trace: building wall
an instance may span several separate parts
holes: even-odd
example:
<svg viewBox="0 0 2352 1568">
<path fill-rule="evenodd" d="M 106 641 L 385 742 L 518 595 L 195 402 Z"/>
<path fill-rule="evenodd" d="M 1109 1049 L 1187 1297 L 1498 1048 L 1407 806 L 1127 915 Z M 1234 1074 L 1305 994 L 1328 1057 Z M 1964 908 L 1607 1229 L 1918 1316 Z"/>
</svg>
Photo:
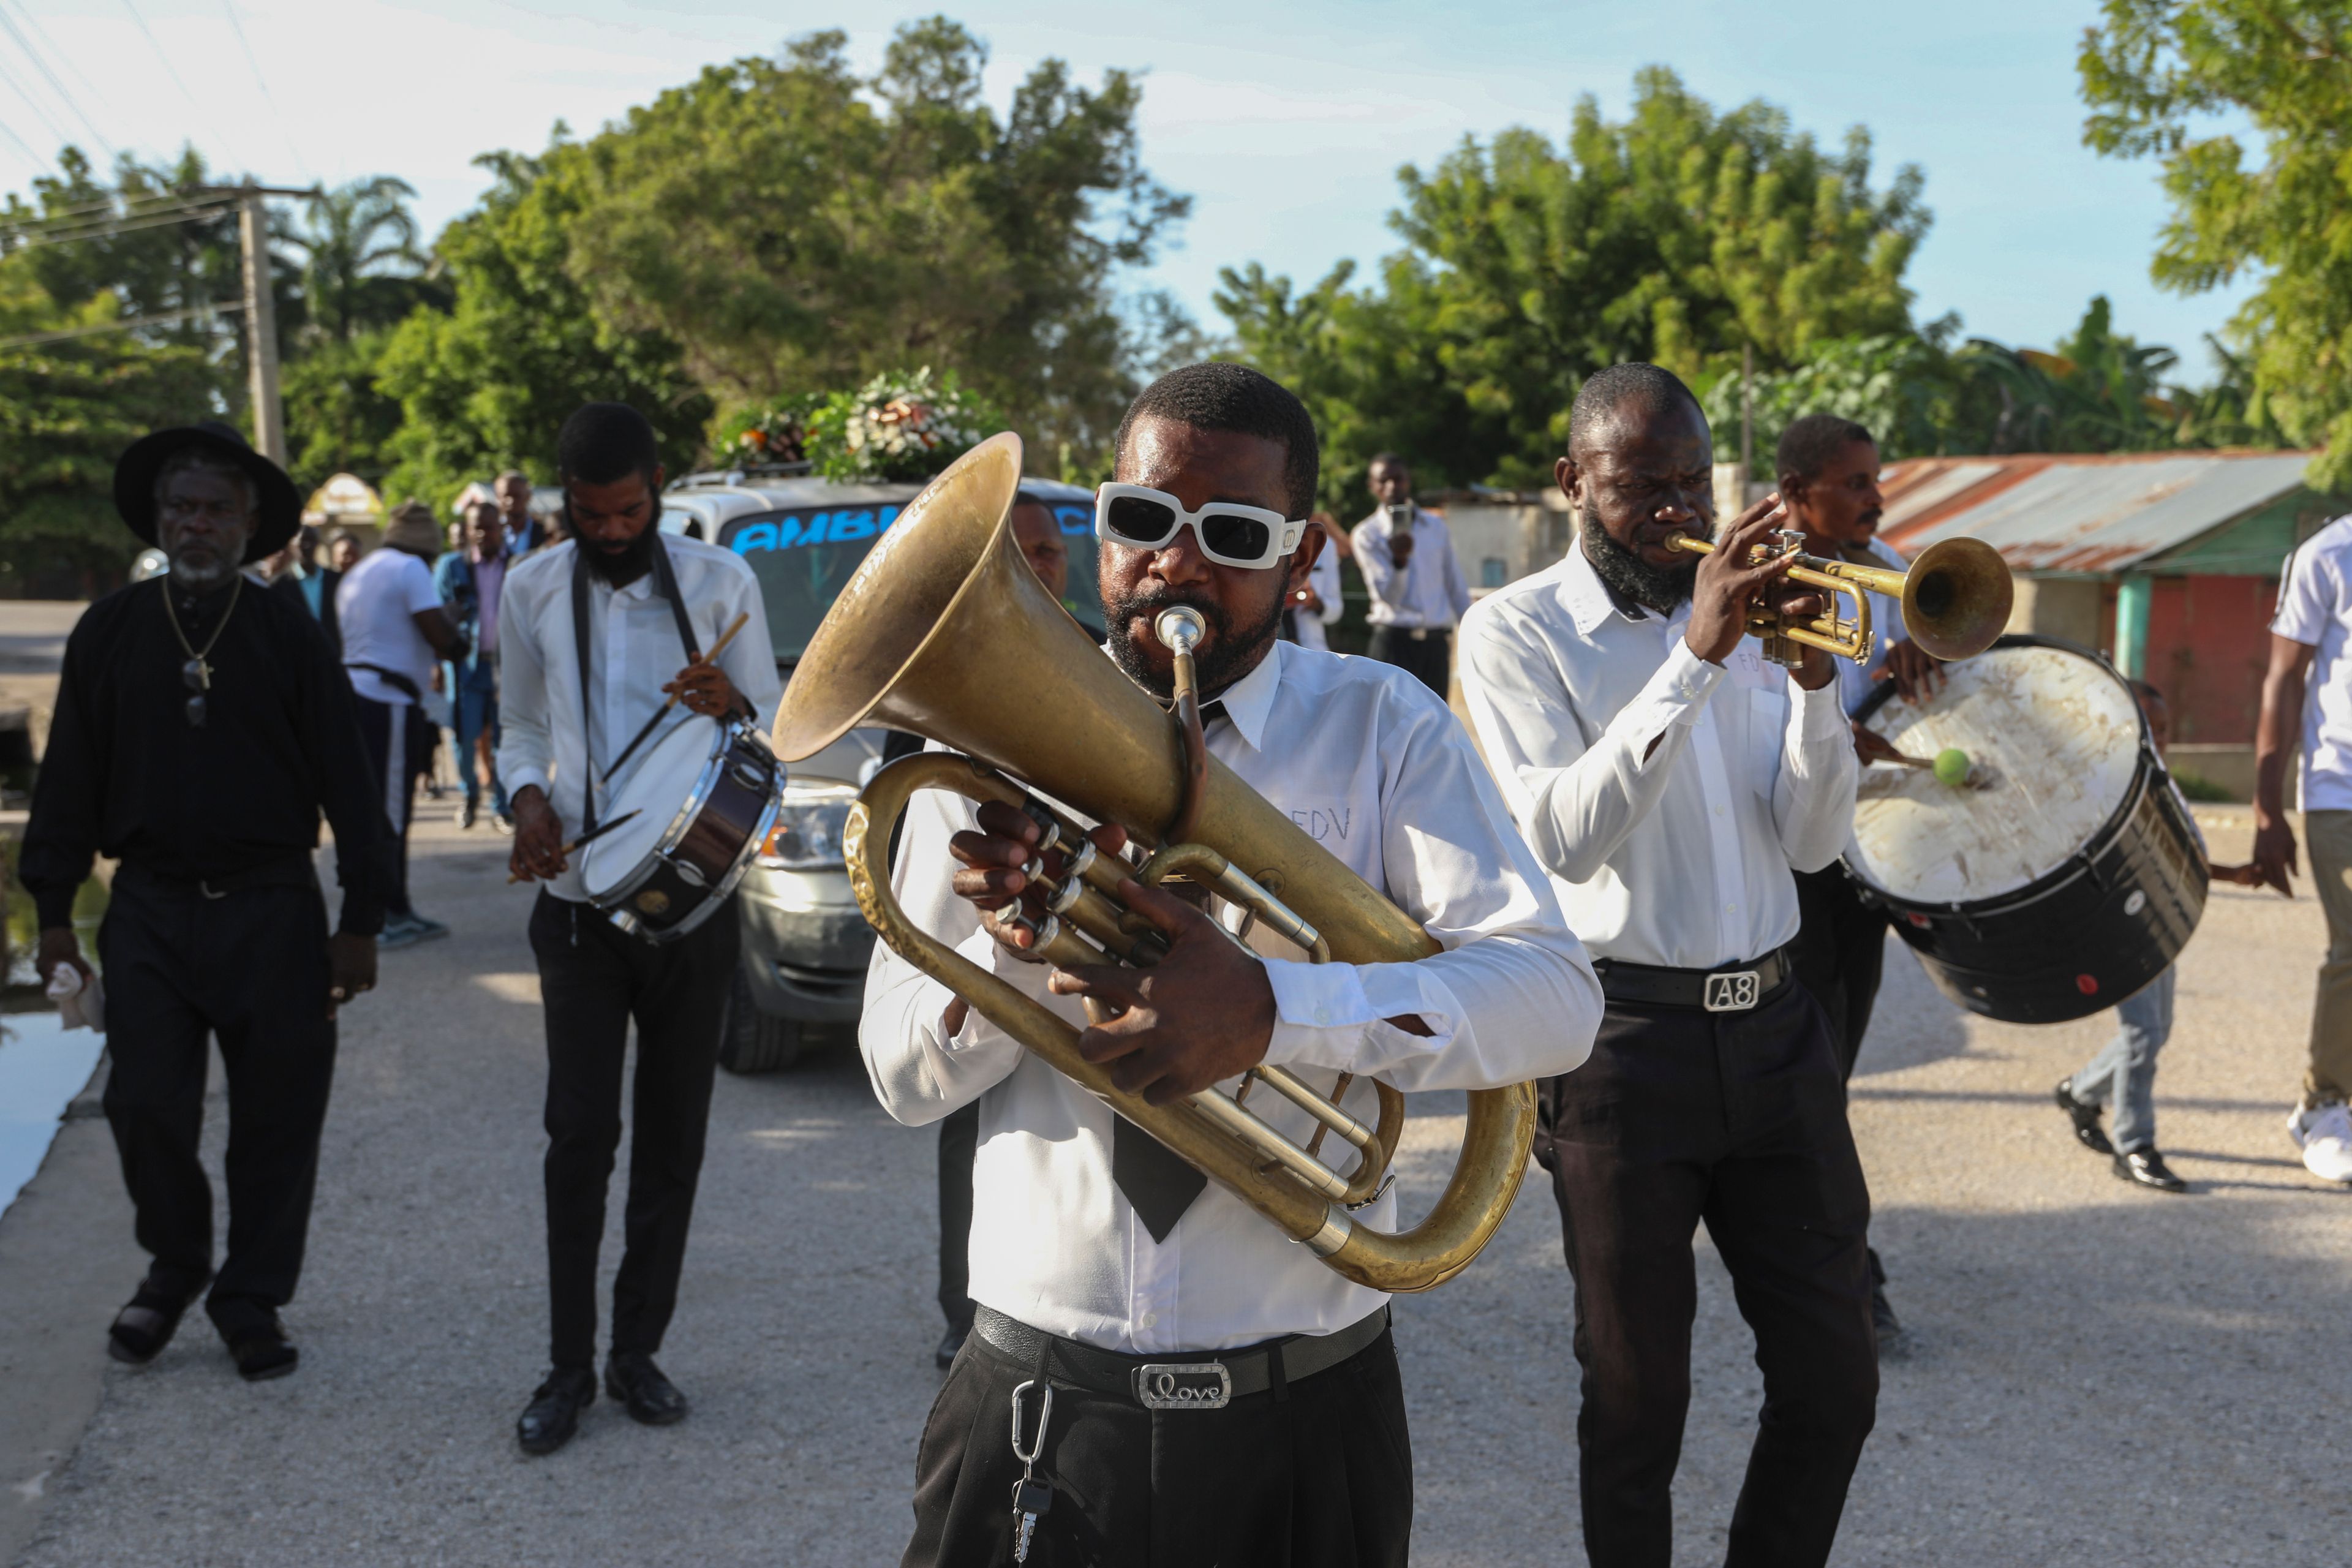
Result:
<svg viewBox="0 0 2352 1568">
<path fill-rule="evenodd" d="M 2158 577 L 2152 584 L 2145 678 L 2166 692 L 2176 743 L 2252 745 L 2268 653 L 2268 626 L 2279 587 L 2275 580 L 2234 574 Z"/>
</svg>

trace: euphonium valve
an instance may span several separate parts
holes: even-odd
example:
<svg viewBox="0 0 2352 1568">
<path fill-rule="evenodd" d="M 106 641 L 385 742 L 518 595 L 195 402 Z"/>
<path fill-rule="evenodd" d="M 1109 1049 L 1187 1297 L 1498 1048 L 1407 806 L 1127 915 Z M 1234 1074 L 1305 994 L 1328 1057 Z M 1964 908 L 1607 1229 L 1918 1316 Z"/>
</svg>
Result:
<svg viewBox="0 0 2352 1568">
<path fill-rule="evenodd" d="M 908 756 L 877 772 L 852 809 L 844 844 L 854 890 L 882 942 L 1352 1280 L 1387 1292 L 1429 1289 L 1466 1268 L 1506 1215 L 1524 1173 L 1536 1119 L 1532 1085 L 1469 1093 L 1463 1152 L 1444 1191 L 1421 1224 L 1391 1235 L 1357 1222 L 1354 1211 L 1380 1195 L 1402 1126 L 1402 1095 L 1376 1081 L 1378 1115 L 1367 1121 L 1342 1109 L 1346 1080 L 1324 1095 L 1282 1068 L 1255 1068 L 1232 1094 L 1217 1087 L 1164 1107 L 1120 1091 L 1076 1049 L 1079 1031 L 1045 1005 L 914 926 L 890 892 L 890 832 L 915 791 L 936 787 L 1025 810 L 1045 829 L 1038 862 L 1046 910 L 1031 924 L 1034 953 L 1056 964 L 1157 962 L 1161 947 L 1118 900 L 1120 883 L 1181 878 L 1208 888 L 1314 962 L 1411 962 L 1439 951 L 1430 935 L 1216 760 L 1202 742 L 1192 653 L 1206 628 L 1197 609 L 1171 605 L 1152 625 L 1177 666 L 1172 714 L 1122 674 L 1034 577 L 1005 522 L 1021 478 L 1021 444 L 1008 433 L 981 444 L 932 482 L 867 555 L 810 642 L 778 712 L 773 739 L 786 759 L 804 758 L 862 722 L 917 732 L 963 753 Z M 1244 1102 L 1260 1088 L 1307 1112 L 1317 1131 L 1301 1146 L 1263 1121 Z M 1077 815 L 1121 826 L 1150 857 L 1139 867 L 1097 850 Z M 1004 668 L 1018 663 L 1020 701 L 1008 702 Z M 1345 1169 L 1320 1158 L 1328 1133 Z"/>
</svg>

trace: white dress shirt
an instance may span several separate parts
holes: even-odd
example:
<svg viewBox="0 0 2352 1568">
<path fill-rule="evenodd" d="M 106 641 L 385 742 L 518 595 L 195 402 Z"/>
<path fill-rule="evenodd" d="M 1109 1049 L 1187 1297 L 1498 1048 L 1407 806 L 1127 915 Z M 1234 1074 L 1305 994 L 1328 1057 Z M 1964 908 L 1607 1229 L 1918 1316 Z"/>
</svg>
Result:
<svg viewBox="0 0 2352 1568">
<path fill-rule="evenodd" d="M 1852 715 L 1882 682 L 1881 679 L 1891 647 L 1908 638 L 1898 597 L 1870 592 L 1866 596 L 1871 610 L 1873 634 L 1869 658 L 1862 665 L 1842 658 L 1835 660 L 1842 707 L 1848 715 Z M 1908 570 L 1908 562 L 1885 543 L 1874 538 L 1866 542 L 1863 550 L 1877 563 L 1900 572 Z"/>
<path fill-rule="evenodd" d="M 1294 604 L 1291 619 L 1298 646 L 1319 650 L 1328 649 L 1326 627 L 1339 620 L 1345 610 L 1338 550 L 1328 539 L 1309 571 L 1308 585 L 1321 604 L 1321 610 L 1313 613 Z"/>
<path fill-rule="evenodd" d="M 1579 544 L 1559 563 L 1486 596 L 1465 621 L 1459 656 L 1464 695 L 1487 756 L 1538 858 L 1550 869 L 1568 921 L 1598 958 L 1700 970 L 1764 956 L 1796 935 L 1800 915 L 1790 869 L 1817 870 L 1836 858 L 1849 836 L 1858 770 L 1836 683 L 1806 692 L 1745 638 L 1720 667 L 1697 658 L 1685 643 L 1689 605 L 1666 616 L 1620 611 Z"/>
<path fill-rule="evenodd" d="M 596 773 L 667 700 L 660 689 L 688 663 L 674 616 L 651 570 L 618 591 L 592 573 L 588 599 L 591 701 L 583 708 L 571 589 L 576 542 L 567 541 L 513 564 L 501 592 L 500 700 L 502 736 L 497 753 L 498 772 L 510 796 L 533 784 L 543 791 L 570 837 L 583 823 L 591 758 Z M 717 660 L 735 688 L 756 709 L 761 728 L 771 724 L 782 692 L 761 596 L 751 570 L 732 552 L 677 535 L 662 536 L 699 647 L 708 653 L 740 612 L 749 621 Z M 584 902 L 580 856 L 573 855 L 566 870 L 545 885 L 558 897 Z M 608 819 L 609 787 L 599 786 L 598 819 Z"/>
<path fill-rule="evenodd" d="M 1415 507 L 1410 531 L 1413 549 L 1403 573 L 1397 570 L 1390 551 L 1391 524 L 1386 508 L 1376 510 L 1350 531 L 1356 562 L 1371 595 L 1366 618 L 1372 626 L 1391 626 L 1405 628 L 1448 628 L 1460 621 L 1472 603 L 1445 522 L 1438 515 Z"/>
<path fill-rule="evenodd" d="M 1339 1069 L 1360 1075 L 1343 1102 L 1360 1119 L 1376 1115 L 1371 1075 L 1406 1090 L 1496 1087 L 1570 1071 L 1588 1057 L 1602 1004 L 1591 967 L 1461 725 L 1418 681 L 1388 665 L 1282 645 L 1222 695 L 1225 717 L 1207 728 L 1209 750 L 1351 868 L 1425 924 L 1446 951 L 1419 962 L 1361 965 L 1295 963 L 1286 943 L 1255 931 L 1278 1012 L 1265 1061 L 1292 1068 L 1328 1094 Z M 1289 1334 L 1334 1332 L 1379 1309 L 1384 1295 L 1348 1282 L 1213 1182 L 1158 1245 L 1113 1183 L 1111 1110 L 973 1012 L 953 1039 L 941 1032 L 952 993 L 877 945 L 868 982 L 860 1041 L 878 1098 L 900 1122 L 924 1124 L 979 1100 L 970 1289 L 972 1299 L 1040 1330 L 1129 1353 L 1223 1348 Z M 949 837 L 973 825 L 975 812 L 962 797 L 925 791 L 910 805 L 893 881 L 914 922 L 1083 1028 L 1079 1002 L 1045 993 L 1046 967 L 1012 957 L 950 889 Z M 1307 1117 L 1262 1090 L 1249 1104 L 1294 1142 L 1310 1137 Z M 1393 1190 L 1358 1216 L 1379 1230 L 1398 1225 Z M 1418 1037 L 1383 1020 L 1416 1014 L 1433 1034 Z"/>
<path fill-rule="evenodd" d="M 2352 809 L 2352 515 L 2335 520 L 2298 548 L 2288 562 L 2271 632 L 2316 649 L 2306 679 L 2298 778 L 2300 804 L 2304 811 Z"/>
</svg>

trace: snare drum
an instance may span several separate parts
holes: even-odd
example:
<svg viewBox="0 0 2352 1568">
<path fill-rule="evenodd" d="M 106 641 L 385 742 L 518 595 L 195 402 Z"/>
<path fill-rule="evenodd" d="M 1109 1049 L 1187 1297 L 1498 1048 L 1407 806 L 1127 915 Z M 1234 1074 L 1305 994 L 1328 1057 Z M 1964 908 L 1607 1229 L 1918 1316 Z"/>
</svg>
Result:
<svg viewBox="0 0 2352 1568">
<path fill-rule="evenodd" d="M 682 937 L 712 916 L 729 897 L 775 823 L 785 772 L 756 726 L 688 714 L 651 742 L 606 800 L 606 821 L 635 809 L 641 815 L 592 843 L 583 853 L 582 874 L 588 899 L 624 931 L 657 944 Z"/>
<path fill-rule="evenodd" d="M 1949 787 L 1925 771 L 1881 764 L 1864 767 L 1847 864 L 1868 900 L 1884 906 L 1937 986 L 1969 1011 L 2013 1023 L 2052 1023 L 2084 1016 L 2129 997 L 2169 965 L 2193 933 L 2207 898 L 2208 867 L 2201 845 L 2151 744 L 2133 691 L 2106 661 L 2072 645 L 2039 637 L 2005 636 L 1982 656 L 1945 666 L 1946 684 L 1920 703 L 1903 700 L 1887 681 L 1858 710 L 1861 721 L 1910 755 L 1926 758 L 1957 745 L 1988 773 L 1986 788 Z"/>
</svg>

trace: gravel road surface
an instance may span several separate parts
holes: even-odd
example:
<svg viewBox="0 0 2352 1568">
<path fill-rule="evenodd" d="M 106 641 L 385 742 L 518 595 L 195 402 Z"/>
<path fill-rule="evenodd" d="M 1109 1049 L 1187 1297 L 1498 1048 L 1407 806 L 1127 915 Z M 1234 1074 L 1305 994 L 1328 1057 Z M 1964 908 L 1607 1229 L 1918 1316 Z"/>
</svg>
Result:
<svg viewBox="0 0 2352 1568">
<path fill-rule="evenodd" d="M 113 1367 L 85 1333 L 98 1409 L 77 1449 L 16 1495 L 40 1512 L 19 1562 L 30 1568 L 122 1564 L 887 1564 L 904 1542 L 914 1443 L 935 1390 L 933 1142 L 886 1121 L 846 1048 L 767 1079 L 720 1079 L 693 1247 L 664 1365 L 696 1402 L 683 1426 L 646 1430 L 601 1402 L 571 1448 L 542 1461 L 519 1456 L 510 1426 L 542 1368 L 544 1318 L 539 1174 L 542 1034 L 523 924 L 530 894 L 504 885 L 504 839 L 436 825 L 419 830 L 417 902 L 456 927 L 455 939 L 386 956 L 383 989 L 347 1015 L 305 1286 L 288 1317 L 305 1354 L 295 1378 L 247 1387 L 199 1317 L 152 1367 Z M 2282 1131 L 2298 1071 L 2321 926 L 2312 901 L 2221 889 L 2183 966 L 2177 1031 L 2158 1079 L 2160 1141 L 2195 1192 L 2179 1198 L 2129 1190 L 2074 1143 L 2048 1094 L 2105 1037 L 2108 1017 L 2035 1031 L 1959 1016 L 1898 952 L 1854 1089 L 1854 1115 L 1907 1345 L 1886 1363 L 1878 1426 L 1858 1475 L 1835 1561 L 1848 1564 L 2032 1564 L 2085 1561 L 2294 1564 L 2340 1562 L 2352 1525 L 2336 1444 L 2352 1282 L 2346 1194 L 2307 1178 Z M 1415 1562 L 1430 1565 L 1580 1563 L 1574 1485 L 1575 1378 L 1554 1208 L 1533 1181 L 1499 1237 L 1463 1280 L 1398 1310 L 1418 1469 Z M 1718 1563 L 1760 1390 L 1725 1278 L 1704 1244 L 1694 1395 L 1678 1492 L 1678 1563 Z M 1423 1193 L 1451 1152 L 1459 1106 L 1430 1096 L 1411 1146 Z M 119 1219 L 120 1200 L 52 1192 L 26 1212 Z M 2208 826 L 2220 857 L 2242 856 L 2247 831 L 2222 816 Z M 41 1183 L 103 1167 L 53 1160 Z"/>
</svg>

